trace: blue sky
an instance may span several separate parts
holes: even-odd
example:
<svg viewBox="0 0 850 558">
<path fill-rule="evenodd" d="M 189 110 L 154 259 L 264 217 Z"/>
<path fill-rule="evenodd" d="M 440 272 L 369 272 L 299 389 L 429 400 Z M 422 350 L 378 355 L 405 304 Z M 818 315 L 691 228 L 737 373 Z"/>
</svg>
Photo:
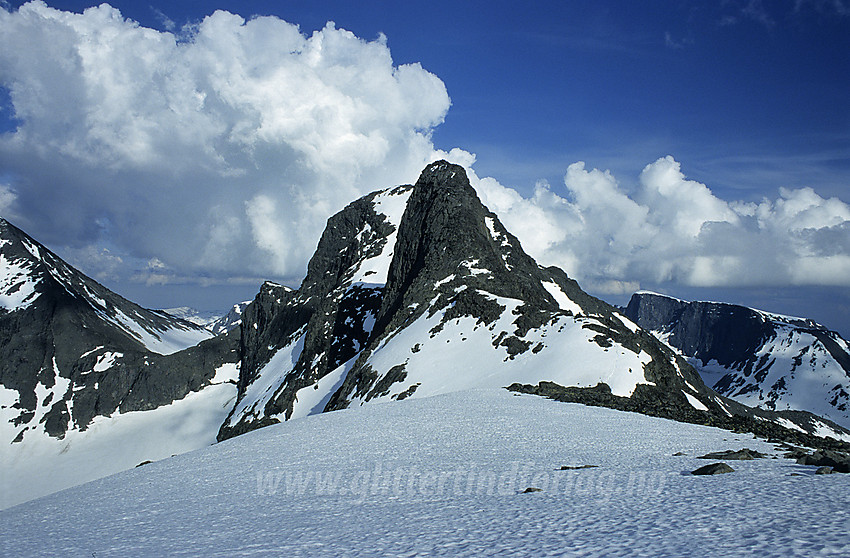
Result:
<svg viewBox="0 0 850 558">
<path fill-rule="evenodd" d="M 402 5 L 386 2 L 111 2 L 122 16 L 154 31 L 145 38 L 104 12 L 63 20 L 58 11 L 82 13 L 88 2 L 47 2 L 55 29 L 16 12 L 21 2 L 2 3 L 9 16 L 0 20 L 0 131 L 0 207 L 10 219 L 112 288 L 149 306 L 193 305 L 212 310 L 252 296 L 263 277 L 297 284 L 327 215 L 363 193 L 408 179 L 432 155 L 457 149 L 452 156 L 472 169 L 479 193 L 541 262 L 562 266 L 594 294 L 622 304 L 634 288 L 651 288 L 686 298 L 719 299 L 809 316 L 850 335 L 850 2 L 835 0 L 720 0 L 696 2 L 543 2 L 521 7 L 511 2 L 436 2 Z M 256 118 L 268 123 L 266 92 L 250 71 L 268 77 L 284 71 L 262 53 L 283 27 L 251 25 L 260 14 L 298 25 L 304 40 L 330 22 L 356 36 L 333 51 L 333 63 L 387 74 L 380 57 L 392 56 L 392 65 L 411 69 L 389 98 L 356 81 L 334 82 L 319 106 L 355 99 L 377 111 L 369 123 L 343 112 L 338 129 L 350 127 L 371 163 L 346 159 L 330 126 L 321 138 L 296 137 L 304 127 L 257 128 L 251 139 L 218 147 Z M 193 89 L 204 94 L 206 105 L 165 138 L 154 137 L 163 112 L 138 100 L 163 98 L 169 107 L 189 105 Z M 205 81 L 212 53 L 229 61 L 224 71 L 248 76 L 237 94 Z M 89 45 L 79 90 L 58 80 L 63 53 Z M 240 15 L 246 21 L 205 20 L 217 8 Z M 177 250 L 174 237 L 220 239 Z M 285 75 L 290 99 L 298 96 L 297 72 Z M 111 29 L 94 46 L 85 42 L 92 29 Z M 143 45 L 154 36 L 173 43 L 160 51 Z M 215 144 L 214 153 L 192 141 L 205 137 Z M 166 67 L 163 87 L 156 86 L 160 67 Z M 194 86 L 181 91 L 180 73 Z M 293 198 L 315 210 L 308 216 Z M 311 104 L 295 107 L 319 115 Z"/>
</svg>

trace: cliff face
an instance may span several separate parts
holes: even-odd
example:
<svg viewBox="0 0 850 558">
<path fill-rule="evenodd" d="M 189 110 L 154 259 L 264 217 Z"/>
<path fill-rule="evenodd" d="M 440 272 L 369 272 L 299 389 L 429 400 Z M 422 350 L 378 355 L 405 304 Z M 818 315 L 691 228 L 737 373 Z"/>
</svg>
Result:
<svg viewBox="0 0 850 558">
<path fill-rule="evenodd" d="M 640 326 L 650 330 L 683 353 L 700 372 L 704 380 L 719 393 L 747 405 L 772 410 L 795 410 L 808 411 L 830 419 L 845 427 L 850 427 L 850 344 L 839 335 L 808 319 L 783 316 L 736 305 L 712 302 L 687 302 L 657 294 L 644 292 L 633 295 L 624 313 Z"/>
</svg>

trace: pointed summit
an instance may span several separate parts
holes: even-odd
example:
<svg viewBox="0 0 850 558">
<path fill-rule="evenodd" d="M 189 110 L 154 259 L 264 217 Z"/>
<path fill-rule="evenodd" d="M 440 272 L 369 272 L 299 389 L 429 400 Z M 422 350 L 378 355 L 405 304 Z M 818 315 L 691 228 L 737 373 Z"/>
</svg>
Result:
<svg viewBox="0 0 850 558">
<path fill-rule="evenodd" d="M 378 320 L 379 330 L 389 324 L 400 309 L 431 293 L 436 283 L 448 286 L 457 278 L 482 284 L 490 283 L 499 290 L 495 283 L 505 286 L 506 274 L 514 272 L 517 265 L 530 270 L 538 267 L 519 249 L 519 242 L 503 230 L 497 232 L 495 225 L 498 220 L 480 201 L 471 185 L 463 168 L 443 161 L 438 161 L 428 166 L 415 184 L 399 227 L 398 237 L 390 266 L 385 295 Z M 406 319 L 407 312 L 395 321 Z M 522 255 L 516 259 L 515 253 Z"/>
<path fill-rule="evenodd" d="M 546 381 L 587 389 L 604 382 L 615 396 L 630 398 L 639 387 L 664 404 L 694 410 L 694 405 L 723 412 L 691 368 L 678 360 L 669 350 L 604 303 L 586 294 L 561 269 L 540 267 L 523 250 L 519 242 L 480 201 L 463 168 L 442 160 L 427 166 L 415 184 L 377 192 L 361 198 L 330 219 L 300 289 L 289 293 L 263 292 L 245 313 L 239 400 L 219 436 L 225 438 L 273 422 L 378 400 L 425 396 L 477 387 L 505 387 L 517 381 L 526 384 Z"/>
<path fill-rule="evenodd" d="M 677 374 L 675 360 L 656 349 L 652 338 L 637 331 L 632 323 L 615 314 L 611 307 L 587 295 L 558 268 L 542 268 L 524 252 L 518 240 L 506 230 L 497 217 L 482 204 L 461 167 L 440 160 L 426 167 L 414 187 L 401 220 L 383 298 L 369 344 L 361 351 L 327 406 L 328 411 L 384 397 L 403 398 L 414 394 L 431 395 L 449 390 L 511 383 L 509 378 L 557 379 L 570 385 L 592 386 L 603 380 L 620 396 L 630 396 L 638 384 L 656 381 L 652 374 L 643 375 L 645 363 L 658 361 L 652 368 L 660 375 Z M 557 352 L 560 358 L 587 360 L 580 370 L 547 364 L 538 369 L 532 362 L 549 362 Z M 404 341 L 412 330 L 427 334 L 429 338 Z M 444 370 L 434 371 L 433 362 L 441 362 Z M 436 353 L 429 355 L 424 347 L 434 345 Z M 440 339 L 449 346 L 437 345 L 431 339 Z M 618 347 L 608 356 L 608 347 Z M 584 342 L 596 343 L 591 349 Z"/>
<path fill-rule="evenodd" d="M 245 312 L 239 400 L 219 433 L 219 440 L 282 420 L 379 401 L 428 396 L 473 388 L 504 387 L 697 422 L 726 421 L 739 414 L 755 424 L 747 408 L 720 397 L 705 386 L 696 371 L 668 347 L 603 302 L 588 295 L 558 267 L 543 268 L 524 252 L 519 242 L 480 201 L 463 168 L 442 160 L 426 166 L 416 183 L 373 193 L 352 203 L 330 219 L 300 289 L 284 293 L 266 286 Z M 801 421 L 808 432 L 824 424 Z"/>
</svg>

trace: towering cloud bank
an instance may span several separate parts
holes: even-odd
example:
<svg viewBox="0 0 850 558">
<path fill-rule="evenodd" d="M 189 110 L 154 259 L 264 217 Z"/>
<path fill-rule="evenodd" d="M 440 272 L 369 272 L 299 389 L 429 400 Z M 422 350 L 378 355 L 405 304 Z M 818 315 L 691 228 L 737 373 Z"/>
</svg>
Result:
<svg viewBox="0 0 850 558">
<path fill-rule="evenodd" d="M 250 20 L 220 10 L 177 35 L 141 27 L 106 4 L 77 14 L 51 9 L 41 2 L 31 2 L 12 12 L 0 9 L 0 80 L 9 93 L 18 127 L 0 138 L 0 164 L 13 183 L 0 189 L 0 207 L 13 212 L 16 206 L 29 219 L 55 223 L 69 241 L 80 246 L 106 239 L 118 246 L 180 271 L 238 272 L 250 264 L 255 273 L 281 275 L 301 272 L 327 217 L 350 200 L 380 185 L 413 180 L 435 153 L 428 134 L 442 120 L 451 104 L 443 82 L 417 64 L 395 66 L 383 36 L 368 42 L 331 24 L 307 37 L 294 25 L 270 16 Z"/>
<path fill-rule="evenodd" d="M 328 216 L 364 193 L 396 184 L 412 183 L 426 163 L 442 157 L 464 165 L 483 199 L 519 237 L 529 253 L 542 263 L 560 265 L 591 290 L 628 293 L 640 285 L 670 282 L 698 286 L 817 284 L 850 286 L 850 206 L 838 199 L 823 199 L 813 189 L 779 190 L 776 198 L 750 204 L 720 199 L 705 185 L 686 178 L 678 162 L 668 156 L 646 166 L 634 191 L 626 191 L 610 173 L 572 163 L 565 174 L 565 189 L 540 183 L 529 197 L 471 171 L 475 156 L 458 148 L 446 153 L 434 147 L 430 135 L 446 116 L 451 102 L 443 82 L 417 64 L 395 65 L 383 36 L 369 42 L 331 24 L 307 36 L 296 26 L 275 17 L 244 18 L 221 10 L 176 33 L 144 28 L 105 4 L 78 14 L 57 10 L 35 0 L 12 12 L 0 6 L 0 103 L 8 129 L 0 134 L 0 212 L 73 257 L 75 263 L 97 278 L 118 277 L 131 259 L 136 262 L 135 281 L 164 282 L 199 276 L 214 282 L 246 275 L 299 281 Z"/>
<path fill-rule="evenodd" d="M 687 179 L 678 162 L 668 155 L 644 167 L 636 191 L 627 193 L 609 172 L 587 170 L 582 162 L 570 165 L 564 178 L 565 191 L 559 192 L 546 184 L 538 184 L 532 197 L 526 200 L 489 179 L 479 181 L 487 203 L 523 241 L 531 253 L 540 260 L 563 266 L 569 273 L 598 291 L 631 292 L 644 283 L 676 283 L 694 286 L 817 285 L 850 286 L 850 205 L 836 198 L 824 199 L 810 188 L 792 190 L 780 188 L 778 199 L 749 203 L 721 200 L 706 185 Z"/>
</svg>

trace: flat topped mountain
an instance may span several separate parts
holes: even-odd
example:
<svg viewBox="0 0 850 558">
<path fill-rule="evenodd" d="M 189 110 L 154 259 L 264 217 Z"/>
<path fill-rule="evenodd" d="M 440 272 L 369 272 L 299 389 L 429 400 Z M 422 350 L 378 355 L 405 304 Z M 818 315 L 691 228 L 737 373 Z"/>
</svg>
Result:
<svg viewBox="0 0 850 558">
<path fill-rule="evenodd" d="M 688 302 L 650 292 L 639 292 L 632 297 L 624 313 L 641 326 L 651 330 L 672 346 L 680 350 L 700 372 L 704 380 L 719 393 L 750 406 L 774 410 L 806 410 L 829 419 L 850 429 L 850 344 L 838 334 L 811 320 L 780 315 L 731 304 L 712 302 Z"/>
</svg>

